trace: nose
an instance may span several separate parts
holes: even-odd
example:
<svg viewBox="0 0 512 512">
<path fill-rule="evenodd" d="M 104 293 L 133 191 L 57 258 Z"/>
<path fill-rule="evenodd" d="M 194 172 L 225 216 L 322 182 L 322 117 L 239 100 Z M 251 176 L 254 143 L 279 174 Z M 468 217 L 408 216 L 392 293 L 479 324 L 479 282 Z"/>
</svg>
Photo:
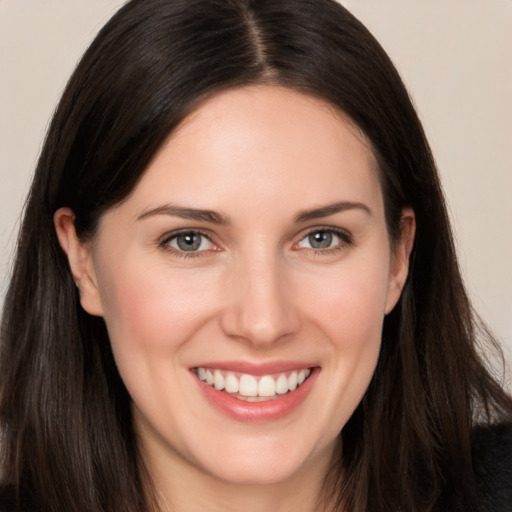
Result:
<svg viewBox="0 0 512 512">
<path fill-rule="evenodd" d="M 279 264 L 278 258 L 262 256 L 247 258 L 244 262 L 240 262 L 232 272 L 226 283 L 225 292 L 228 296 L 221 317 L 221 325 L 224 332 L 229 336 L 253 345 L 258 348 L 267 348 L 277 341 L 290 336 L 297 332 L 300 327 L 300 317 L 297 309 L 293 301 L 292 293 L 283 264 Z"/>
</svg>

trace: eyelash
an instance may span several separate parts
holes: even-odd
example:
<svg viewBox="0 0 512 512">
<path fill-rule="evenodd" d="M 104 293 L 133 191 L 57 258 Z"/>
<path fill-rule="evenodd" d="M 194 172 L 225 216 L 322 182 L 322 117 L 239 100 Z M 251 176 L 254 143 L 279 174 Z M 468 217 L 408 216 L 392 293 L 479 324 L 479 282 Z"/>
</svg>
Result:
<svg viewBox="0 0 512 512">
<path fill-rule="evenodd" d="M 314 255 L 326 256 L 338 253 L 338 252 L 346 249 L 353 245 L 353 239 L 350 233 L 342 229 L 325 226 L 317 226 L 305 233 L 294 246 L 296 246 L 300 243 L 316 233 L 329 233 L 339 238 L 339 242 L 332 247 L 321 249 L 311 247 L 302 249 L 310 252 L 312 251 Z"/>
<path fill-rule="evenodd" d="M 188 251 L 180 250 L 170 246 L 171 242 L 180 236 L 189 234 L 198 235 L 207 239 L 211 243 L 215 245 L 211 238 L 210 234 L 200 229 L 185 229 L 177 231 L 164 235 L 158 245 L 162 248 L 172 253 L 175 257 L 183 259 L 196 258 L 206 256 L 209 250 L 195 251 Z"/>
<path fill-rule="evenodd" d="M 321 249 L 311 247 L 301 249 L 309 252 L 313 251 L 313 254 L 324 256 L 330 255 L 336 253 L 353 245 L 353 240 L 351 234 L 344 230 L 331 227 L 318 226 L 311 229 L 301 236 L 300 240 L 293 245 L 295 247 L 310 236 L 322 232 L 332 234 L 339 238 L 340 242 L 332 247 Z M 206 250 L 196 251 L 188 251 L 180 250 L 170 246 L 171 242 L 180 236 L 189 234 L 198 235 L 207 239 L 211 244 L 215 245 L 211 239 L 211 235 L 207 232 L 200 229 L 185 229 L 167 234 L 159 241 L 158 246 L 172 253 L 176 257 L 184 259 L 208 256 L 208 253 L 217 251 Z"/>
</svg>

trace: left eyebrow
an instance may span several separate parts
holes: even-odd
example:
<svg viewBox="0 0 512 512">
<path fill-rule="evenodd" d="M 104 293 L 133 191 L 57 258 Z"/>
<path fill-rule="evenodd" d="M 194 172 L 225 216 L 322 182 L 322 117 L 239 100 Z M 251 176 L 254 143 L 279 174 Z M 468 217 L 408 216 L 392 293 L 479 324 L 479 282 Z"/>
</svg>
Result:
<svg viewBox="0 0 512 512">
<path fill-rule="evenodd" d="M 164 215 L 178 217 L 186 219 L 200 221 L 220 225 L 226 225 L 230 223 L 230 221 L 217 212 L 210 210 L 200 209 L 181 207 L 174 205 L 167 204 L 145 211 L 138 216 L 136 220 L 142 220 L 151 216 Z"/>
<path fill-rule="evenodd" d="M 331 204 L 310 210 L 306 210 L 299 212 L 295 218 L 295 223 L 302 223 L 311 220 L 323 218 L 337 213 L 349 210 L 358 209 L 371 216 L 373 211 L 366 205 L 364 203 L 343 201 Z"/>
</svg>

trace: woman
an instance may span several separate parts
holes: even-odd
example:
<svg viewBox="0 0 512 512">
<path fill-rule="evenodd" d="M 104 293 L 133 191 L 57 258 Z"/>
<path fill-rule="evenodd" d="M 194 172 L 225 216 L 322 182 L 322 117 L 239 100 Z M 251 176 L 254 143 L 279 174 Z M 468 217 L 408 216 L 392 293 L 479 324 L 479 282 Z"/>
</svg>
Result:
<svg viewBox="0 0 512 512">
<path fill-rule="evenodd" d="M 506 510 L 510 503 L 510 429 L 512 400 L 486 370 L 476 350 L 480 336 L 492 340 L 474 317 L 460 278 L 443 197 L 428 144 L 399 76 L 375 39 L 344 9 L 332 1 L 132 0 L 99 33 L 72 76 L 48 132 L 26 208 L 14 271 L 3 313 L 0 394 L 2 441 L 2 499 L 5 510 L 81 511 L 232 510 L 453 510 Z"/>
</svg>

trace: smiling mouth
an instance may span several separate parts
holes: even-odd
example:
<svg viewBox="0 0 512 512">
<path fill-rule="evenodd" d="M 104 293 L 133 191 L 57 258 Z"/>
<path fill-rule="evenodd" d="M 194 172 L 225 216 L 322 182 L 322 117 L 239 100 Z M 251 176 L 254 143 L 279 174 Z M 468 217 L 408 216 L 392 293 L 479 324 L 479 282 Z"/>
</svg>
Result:
<svg viewBox="0 0 512 512">
<path fill-rule="evenodd" d="M 295 390 L 306 381 L 311 374 L 311 369 L 303 369 L 269 375 L 254 376 L 250 374 L 230 372 L 224 371 L 219 369 L 199 367 L 194 370 L 199 379 L 211 387 L 219 391 L 223 391 L 238 399 L 250 402 L 258 402 L 272 400 L 276 399 Z"/>
</svg>

